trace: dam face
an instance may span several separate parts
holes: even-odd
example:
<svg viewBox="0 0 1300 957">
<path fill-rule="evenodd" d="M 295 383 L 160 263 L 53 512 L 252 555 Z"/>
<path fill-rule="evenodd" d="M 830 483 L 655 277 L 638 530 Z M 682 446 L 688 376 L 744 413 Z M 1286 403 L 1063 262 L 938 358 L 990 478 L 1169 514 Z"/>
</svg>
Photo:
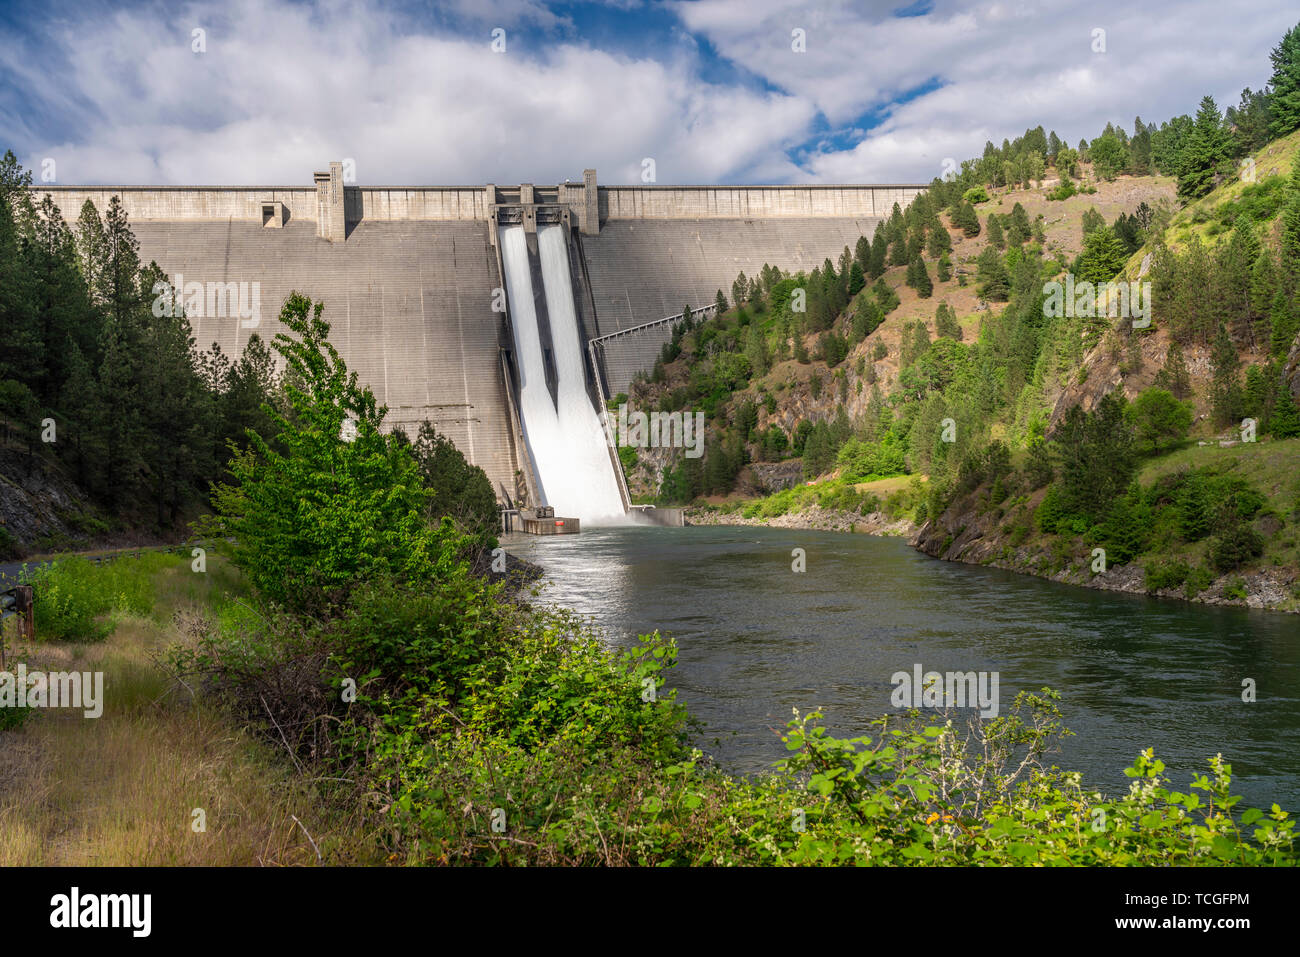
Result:
<svg viewBox="0 0 1300 957">
<path fill-rule="evenodd" d="M 649 369 L 672 330 L 667 317 L 711 305 L 719 288 L 728 296 L 737 273 L 754 276 L 765 263 L 795 272 L 833 260 L 890 214 L 894 203 L 905 208 L 924 186 L 597 186 L 594 170 L 585 171 L 583 181 L 555 186 L 363 187 L 345 184 L 342 163 L 333 163 L 307 187 L 36 187 L 36 200 L 48 193 L 71 224 L 88 199 L 104 214 L 112 196 L 119 196 L 146 263 L 154 260 L 174 282 L 259 285 L 260 318 L 240 317 L 235 309 L 188 309 L 197 347 L 237 355 L 254 332 L 268 341 L 279 331 L 278 309 L 292 290 L 323 303 L 333 342 L 346 363 L 389 409 L 389 424 L 414 432 L 426 417 L 487 473 L 495 488 L 544 504 L 544 482 L 527 445 L 520 407 L 522 356 L 513 325 L 528 313 L 545 348 L 552 350 L 553 315 L 540 323 L 518 298 L 499 248 L 506 228 L 519 226 L 535 251 L 539 230 L 561 229 L 566 239 L 550 239 L 544 299 L 569 296 L 573 309 L 561 312 L 565 356 L 543 356 L 551 399 L 560 406 L 559 368 L 570 378 L 582 362 L 593 411 L 602 399 L 624 391 L 637 371 Z M 564 267 L 558 252 L 567 244 L 571 290 L 557 289 Z M 569 356 L 575 329 L 585 356 Z M 555 313 L 556 302 L 535 311 Z"/>
</svg>

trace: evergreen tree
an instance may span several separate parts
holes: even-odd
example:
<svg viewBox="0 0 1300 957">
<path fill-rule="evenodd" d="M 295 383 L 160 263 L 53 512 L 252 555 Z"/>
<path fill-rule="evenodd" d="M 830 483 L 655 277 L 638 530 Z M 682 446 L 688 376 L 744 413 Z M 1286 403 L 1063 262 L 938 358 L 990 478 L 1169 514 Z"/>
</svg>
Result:
<svg viewBox="0 0 1300 957">
<path fill-rule="evenodd" d="M 1296 190 L 1284 209 L 1281 219 L 1280 256 L 1283 267 L 1293 279 L 1300 278 L 1300 190 Z"/>
<path fill-rule="evenodd" d="M 1293 303 L 1280 285 L 1275 294 L 1270 313 L 1271 336 L 1270 341 L 1270 354 L 1276 359 L 1285 359 L 1289 353 L 1300 327 L 1300 318 Z"/>
<path fill-rule="evenodd" d="M 963 200 L 953 221 L 955 227 L 961 228 L 965 236 L 972 237 L 979 235 L 981 227 L 978 216 L 972 204 L 968 201 Z"/>
<path fill-rule="evenodd" d="M 900 305 L 900 299 L 894 291 L 882 277 L 873 286 L 873 292 L 883 313 L 887 315 Z"/>
<path fill-rule="evenodd" d="M 935 318 L 937 336 L 945 337 L 960 341 L 963 336 L 962 328 L 957 320 L 954 310 L 945 301 L 938 304 Z"/>
<path fill-rule="evenodd" d="M 900 228 L 894 232 L 889 248 L 888 266 L 905 266 L 910 259 L 907 246 L 907 236 L 904 229 Z"/>
<path fill-rule="evenodd" d="M 923 259 L 919 255 L 912 259 L 908 266 L 907 277 L 907 284 L 917 291 L 919 298 L 929 298 L 933 290 L 933 286 Z"/>
<path fill-rule="evenodd" d="M 36 279 L 22 253 L 25 245 L 15 213 L 16 192 L 0 190 L 0 324 L 3 328 L 4 347 L 0 349 L 0 381 L 11 380 L 22 385 L 33 394 L 44 378 L 43 369 L 45 354 L 41 312 L 38 304 L 41 291 L 37 287 Z"/>
<path fill-rule="evenodd" d="M 951 239 L 946 228 L 936 221 L 929 230 L 926 250 L 929 256 L 936 259 L 952 249 Z"/>
<path fill-rule="evenodd" d="M 1084 242 L 1084 248 L 1075 266 L 1075 272 L 1078 279 L 1098 283 L 1105 283 L 1113 279 L 1124 266 L 1128 258 L 1126 249 L 1123 243 L 1108 226 L 1091 231 Z"/>
<path fill-rule="evenodd" d="M 1221 427 L 1237 419 L 1242 403 L 1241 387 L 1238 380 L 1239 358 L 1225 325 L 1220 321 L 1211 354 L 1211 363 L 1213 374 L 1211 401 L 1215 423 Z"/>
<path fill-rule="evenodd" d="M 855 260 L 852 265 L 849 272 L 847 286 L 847 292 L 850 297 L 855 296 L 861 291 L 865 284 L 865 277 L 861 264 Z"/>
<path fill-rule="evenodd" d="M 1276 438 L 1280 439 L 1300 437 L 1300 411 L 1289 388 L 1284 383 L 1279 391 L 1270 419 L 1269 426 L 1271 434 Z"/>
<path fill-rule="evenodd" d="M 1084 212 L 1081 218 L 1082 237 L 1086 240 L 1090 233 L 1106 226 L 1105 219 L 1095 207 L 1091 207 Z"/>
<path fill-rule="evenodd" d="M 1005 263 L 995 247 L 987 245 L 978 258 L 977 278 L 979 293 L 983 298 L 995 301 L 1006 301 L 1010 296 L 1010 278 Z"/>
<path fill-rule="evenodd" d="M 749 327 L 746 344 L 745 353 L 750 365 L 751 371 L 754 377 L 760 377 L 766 374 L 769 364 L 766 341 L 757 323 L 752 323 Z"/>
<path fill-rule="evenodd" d="M 871 244 L 866 236 L 860 236 L 855 245 L 855 259 L 861 269 L 864 273 L 868 273 L 870 268 Z"/>
<path fill-rule="evenodd" d="M 1272 117 L 1268 128 L 1273 137 L 1281 137 L 1300 127 L 1300 23 L 1286 33 L 1278 45 L 1270 54 L 1270 61 L 1273 67 L 1270 102 Z"/>
<path fill-rule="evenodd" d="M 871 248 L 869 267 L 867 271 L 868 277 L 873 280 L 879 279 L 884 273 L 886 269 L 888 239 L 886 231 L 878 226 Z"/>
<path fill-rule="evenodd" d="M 1005 239 L 999 218 L 996 214 L 991 214 L 988 218 L 987 235 L 988 242 L 1000 250 L 1005 248 Z"/>
<path fill-rule="evenodd" d="M 748 282 L 743 271 L 741 271 L 733 283 L 732 290 L 732 301 L 738 308 L 747 300 L 749 287 Z"/>
<path fill-rule="evenodd" d="M 1171 340 L 1164 365 L 1156 377 L 1155 384 L 1168 391 L 1179 400 L 1186 399 L 1191 393 L 1190 379 L 1181 345 L 1175 340 Z"/>
<path fill-rule="evenodd" d="M 1202 98 L 1191 133 L 1181 155 L 1178 179 L 1178 195 L 1182 198 L 1198 198 L 1212 190 L 1230 155 L 1230 139 L 1214 99 L 1208 95 Z"/>
<path fill-rule="evenodd" d="M 949 253 L 945 251 L 939 257 L 937 265 L 937 277 L 940 282 L 948 282 L 952 277 L 952 268 Z"/>
</svg>

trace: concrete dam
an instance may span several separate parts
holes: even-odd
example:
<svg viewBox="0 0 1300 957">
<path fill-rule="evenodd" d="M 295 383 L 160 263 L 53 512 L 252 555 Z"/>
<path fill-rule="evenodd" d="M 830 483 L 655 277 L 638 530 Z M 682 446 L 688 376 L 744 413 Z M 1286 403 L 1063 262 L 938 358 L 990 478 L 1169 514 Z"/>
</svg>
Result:
<svg viewBox="0 0 1300 957">
<path fill-rule="evenodd" d="M 795 186 L 598 186 L 594 169 L 558 186 L 371 187 L 346 184 L 342 163 L 333 163 L 304 187 L 35 187 L 37 197 L 49 193 L 71 224 L 87 199 L 104 213 L 112 196 L 119 196 L 146 263 L 154 260 L 184 293 L 197 347 L 237 355 L 254 333 L 269 341 L 279 330 L 278 309 L 292 290 L 322 302 L 335 348 L 389 410 L 388 422 L 413 434 L 426 418 L 487 474 L 497 492 L 599 523 L 629 505 L 615 450 L 608 446 L 597 412 L 607 398 L 626 391 L 635 373 L 650 369 L 683 306 L 705 310 L 742 270 L 751 277 L 766 263 L 794 272 L 833 259 L 925 188 L 921 185 Z M 204 308 L 194 309 L 190 288 L 205 290 Z"/>
</svg>

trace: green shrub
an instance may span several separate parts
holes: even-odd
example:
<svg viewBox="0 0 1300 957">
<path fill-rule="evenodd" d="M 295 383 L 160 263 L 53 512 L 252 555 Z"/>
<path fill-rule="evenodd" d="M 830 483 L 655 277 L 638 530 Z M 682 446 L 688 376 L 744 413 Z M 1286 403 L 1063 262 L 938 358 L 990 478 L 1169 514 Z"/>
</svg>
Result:
<svg viewBox="0 0 1300 957">
<path fill-rule="evenodd" d="M 99 620 L 113 612 L 147 615 L 152 610 L 155 599 L 155 577 L 163 568 L 182 566 L 188 561 L 183 557 L 160 552 L 145 552 L 139 559 L 123 557 L 98 565 L 79 557 L 62 558 L 29 571 L 24 580 L 33 585 L 36 634 L 39 641 L 95 642 L 106 638 L 113 631 L 113 622 Z"/>
<path fill-rule="evenodd" d="M 1222 534 L 1211 540 L 1208 554 L 1211 565 L 1219 572 L 1231 571 L 1263 554 L 1264 541 L 1250 526 L 1244 524 L 1227 529 Z"/>
<path fill-rule="evenodd" d="M 1189 570 L 1184 586 L 1184 596 L 1190 600 L 1195 598 L 1213 582 L 1214 576 L 1210 569 L 1204 566 L 1197 566 Z"/>
<path fill-rule="evenodd" d="M 1151 592 L 1180 587 L 1185 583 L 1191 570 L 1187 564 L 1180 560 L 1173 560 L 1166 563 L 1155 561 L 1148 562 L 1144 569 L 1145 585 L 1146 591 Z"/>
</svg>

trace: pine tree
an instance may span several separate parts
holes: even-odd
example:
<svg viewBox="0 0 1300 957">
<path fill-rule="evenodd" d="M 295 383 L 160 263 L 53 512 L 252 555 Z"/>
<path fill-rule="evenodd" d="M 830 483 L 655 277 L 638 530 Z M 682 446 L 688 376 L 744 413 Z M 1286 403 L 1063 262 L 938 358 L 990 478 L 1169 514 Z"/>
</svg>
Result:
<svg viewBox="0 0 1300 957">
<path fill-rule="evenodd" d="M 0 202 L 7 206 L 12 217 L 15 230 L 19 236 L 25 238 L 30 237 L 33 228 L 34 208 L 31 190 L 32 176 L 30 171 L 24 170 L 12 151 L 7 150 L 0 160 Z"/>
<path fill-rule="evenodd" d="M 1177 340 L 1172 340 L 1169 347 L 1164 365 L 1156 377 L 1155 384 L 1167 390 L 1179 400 L 1187 398 L 1191 393 L 1190 377 L 1185 362 L 1183 350 Z"/>
<path fill-rule="evenodd" d="M 979 293 L 983 298 L 996 301 L 1006 301 L 1010 295 L 1010 278 L 1005 263 L 995 247 L 990 245 L 985 247 L 978 258 L 977 280 L 979 284 Z"/>
<path fill-rule="evenodd" d="M 926 250 L 929 256 L 936 259 L 952 249 L 951 239 L 946 228 L 936 221 L 929 229 Z"/>
<path fill-rule="evenodd" d="M 1294 304 L 1286 294 L 1283 288 L 1279 286 L 1274 297 L 1270 313 L 1271 334 L 1270 341 L 1270 353 L 1274 358 L 1283 359 L 1288 355 L 1300 326 L 1300 318 Z"/>
<path fill-rule="evenodd" d="M 40 292 L 28 261 L 22 254 L 25 245 L 11 200 L 16 194 L 0 192 L 0 326 L 3 330 L 4 343 L 0 351 L 0 381 L 11 380 L 22 385 L 34 395 L 43 378 L 44 344 L 38 300 Z"/>
<path fill-rule="evenodd" d="M 1077 262 L 1075 270 L 1078 279 L 1098 283 L 1105 283 L 1113 279 L 1123 267 L 1128 257 L 1124 244 L 1108 226 L 1091 231 L 1085 240 L 1084 249 Z"/>
<path fill-rule="evenodd" d="M 1214 188 L 1216 179 L 1230 153 L 1230 139 L 1214 99 L 1208 95 L 1202 98 L 1191 133 L 1181 155 L 1181 167 L 1178 178 L 1178 193 L 1181 198 L 1196 198 L 1204 195 Z"/>
<path fill-rule="evenodd" d="M 80 338 L 87 338 L 94 333 L 93 323 L 88 322 L 89 304 L 77 265 L 72 235 L 50 195 L 46 193 L 35 216 L 32 242 L 28 245 L 28 254 L 37 283 L 36 310 L 42 345 L 43 364 L 40 371 L 38 392 L 46 403 L 54 401 L 65 379 L 70 346 Z"/>
<path fill-rule="evenodd" d="M 748 288 L 748 282 L 743 271 L 741 271 L 733 283 L 732 290 L 732 300 L 737 307 L 741 306 L 747 298 Z"/>
<path fill-rule="evenodd" d="M 1238 379 L 1239 357 L 1225 325 L 1220 321 L 1211 354 L 1211 362 L 1213 373 L 1211 400 L 1215 422 L 1221 427 L 1235 420 L 1242 404 L 1241 388 Z"/>
<path fill-rule="evenodd" d="M 93 304 L 100 307 L 108 301 L 108 291 L 106 283 L 107 263 L 107 247 L 102 220 L 97 209 L 91 200 L 87 199 L 82 206 L 74 232 L 79 267 Z"/>
<path fill-rule="evenodd" d="M 889 254 L 888 265 L 893 266 L 905 266 L 910 259 L 907 246 L 907 235 L 905 229 L 899 228 L 894 234 L 889 247 Z"/>
<path fill-rule="evenodd" d="M 850 297 L 857 295 L 865 285 L 865 277 L 861 264 L 855 260 L 850 268 L 847 286 L 847 292 Z"/>
<path fill-rule="evenodd" d="M 1269 426 L 1271 434 L 1276 438 L 1280 439 L 1300 437 L 1300 411 L 1289 388 L 1284 382 L 1279 393 L 1270 418 Z"/>
<path fill-rule="evenodd" d="M 948 282 L 952 277 L 952 273 L 951 260 L 948 252 L 944 251 L 939 257 L 937 265 L 937 277 L 940 282 Z"/>
<path fill-rule="evenodd" d="M 884 273 L 886 269 L 888 239 L 886 230 L 882 227 L 878 227 L 872 244 L 869 265 L 867 272 L 868 277 L 873 280 L 879 279 Z"/>
<path fill-rule="evenodd" d="M 721 316 L 728 310 L 729 306 L 726 298 L 722 290 L 718 289 L 716 293 L 715 302 L 715 316 Z"/>
<path fill-rule="evenodd" d="M 886 315 L 900 305 L 900 299 L 894 291 L 882 277 L 873 286 L 873 292 L 876 297 L 881 309 Z"/>
<path fill-rule="evenodd" d="M 954 310 L 945 302 L 940 302 L 935 314 L 936 332 L 938 336 L 961 341 L 963 334 L 961 327 L 957 320 Z"/>
<path fill-rule="evenodd" d="M 919 298 L 929 298 L 933 290 L 933 286 L 923 259 L 918 255 L 908 264 L 907 277 L 907 284 L 917 291 Z"/>
<path fill-rule="evenodd" d="M 1300 278 L 1300 190 L 1297 190 L 1285 208 L 1281 217 L 1280 258 L 1283 267 L 1293 279 Z"/>
<path fill-rule="evenodd" d="M 973 237 L 978 235 L 981 228 L 979 219 L 973 205 L 968 201 L 963 200 L 954 219 L 954 226 L 961 228 L 965 236 Z"/>
<path fill-rule="evenodd" d="M 988 217 L 987 234 L 988 242 L 1000 250 L 1005 248 L 1005 239 L 999 218 L 996 214 L 992 214 Z"/>
<path fill-rule="evenodd" d="M 1270 54 L 1270 60 L 1273 67 L 1270 102 L 1272 118 L 1269 124 L 1269 131 L 1274 138 L 1283 136 L 1300 127 L 1300 23 L 1290 29 Z"/>
</svg>

